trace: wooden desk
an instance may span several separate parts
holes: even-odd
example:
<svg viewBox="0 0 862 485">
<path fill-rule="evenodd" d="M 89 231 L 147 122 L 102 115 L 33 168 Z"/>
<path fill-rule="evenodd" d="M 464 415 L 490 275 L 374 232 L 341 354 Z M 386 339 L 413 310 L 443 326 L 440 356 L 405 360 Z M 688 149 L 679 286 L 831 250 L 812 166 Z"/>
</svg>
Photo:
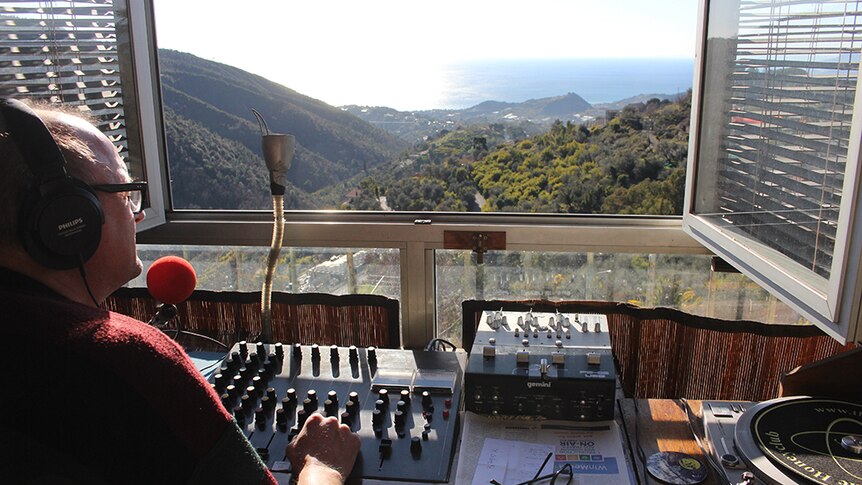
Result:
<svg viewBox="0 0 862 485">
<path fill-rule="evenodd" d="M 648 457 L 654 453 L 662 451 L 674 451 L 688 454 L 700 460 L 705 466 L 709 465 L 700 448 L 691 433 L 685 413 L 675 401 L 664 399 L 638 399 L 638 411 L 636 416 L 635 403 L 633 399 L 619 399 L 618 410 L 623 424 L 632 465 L 639 483 L 643 485 L 663 485 L 648 474 L 638 451 L 637 437 L 644 457 Z M 722 485 L 711 468 L 709 475 L 703 484 L 710 485 Z M 688 401 L 697 418 L 701 417 L 701 401 Z M 695 429 L 702 431 L 699 421 Z"/>
</svg>

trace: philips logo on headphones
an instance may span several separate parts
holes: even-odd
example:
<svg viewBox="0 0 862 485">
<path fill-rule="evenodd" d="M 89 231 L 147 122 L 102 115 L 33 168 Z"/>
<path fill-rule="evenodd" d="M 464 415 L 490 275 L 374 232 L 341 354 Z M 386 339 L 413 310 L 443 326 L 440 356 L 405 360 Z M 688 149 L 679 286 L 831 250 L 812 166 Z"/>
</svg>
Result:
<svg viewBox="0 0 862 485">
<path fill-rule="evenodd" d="M 58 231 L 63 232 L 76 229 L 79 225 L 85 224 L 83 218 L 77 218 L 62 224 L 58 224 Z"/>
<path fill-rule="evenodd" d="M 551 382 L 547 381 L 543 382 L 527 382 L 527 387 L 531 389 L 536 387 L 549 388 L 551 387 Z"/>
</svg>

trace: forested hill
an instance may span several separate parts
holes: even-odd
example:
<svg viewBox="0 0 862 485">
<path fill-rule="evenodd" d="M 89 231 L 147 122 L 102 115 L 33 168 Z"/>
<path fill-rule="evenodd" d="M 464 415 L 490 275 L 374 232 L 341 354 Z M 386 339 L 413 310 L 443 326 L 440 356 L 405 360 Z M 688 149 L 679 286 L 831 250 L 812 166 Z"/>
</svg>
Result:
<svg viewBox="0 0 862 485">
<path fill-rule="evenodd" d="M 691 96 L 690 91 L 680 100 L 673 102 L 656 99 L 627 106 L 606 123 L 589 128 L 579 124 L 556 122 L 547 133 L 530 137 L 521 137 L 502 124 L 455 129 L 418 146 L 414 153 L 388 166 L 381 166 L 354 182 L 349 201 L 342 207 L 356 209 L 547 212 L 562 213 L 682 214 Z"/>
<path fill-rule="evenodd" d="M 293 185 L 285 202 L 287 208 L 314 207 L 307 194 L 350 178 L 354 175 L 393 158 L 407 146 L 405 142 L 348 113 L 261 77 L 230 66 L 202 59 L 189 54 L 160 48 L 159 53 L 166 131 L 178 136 L 168 136 L 168 150 L 175 207 L 260 208 L 269 208 L 267 171 L 260 155 L 260 130 L 250 109 L 255 108 L 263 115 L 272 131 L 293 134 L 297 141 L 296 153 L 288 177 Z M 226 197 L 230 200 L 214 200 L 210 206 L 199 190 L 212 192 L 211 197 Z M 201 186 L 203 177 L 207 180 L 206 187 Z M 192 197 L 183 201 L 184 193 Z"/>
</svg>

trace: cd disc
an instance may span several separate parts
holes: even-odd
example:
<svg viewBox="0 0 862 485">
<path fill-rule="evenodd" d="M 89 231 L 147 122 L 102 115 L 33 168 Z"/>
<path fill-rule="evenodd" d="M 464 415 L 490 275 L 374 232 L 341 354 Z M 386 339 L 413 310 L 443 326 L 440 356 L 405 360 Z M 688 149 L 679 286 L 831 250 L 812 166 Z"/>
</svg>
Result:
<svg viewBox="0 0 862 485">
<path fill-rule="evenodd" d="M 646 467 L 649 473 L 658 480 L 671 485 L 693 485 L 701 482 L 708 476 L 708 471 L 701 461 L 687 454 L 676 452 L 660 452 L 652 455 L 647 459 Z"/>
</svg>

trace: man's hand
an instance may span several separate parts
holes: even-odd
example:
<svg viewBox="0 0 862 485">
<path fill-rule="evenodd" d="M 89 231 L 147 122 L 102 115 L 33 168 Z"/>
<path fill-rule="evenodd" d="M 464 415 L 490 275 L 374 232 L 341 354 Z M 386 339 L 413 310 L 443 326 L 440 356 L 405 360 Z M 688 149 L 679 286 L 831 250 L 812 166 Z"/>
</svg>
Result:
<svg viewBox="0 0 862 485">
<path fill-rule="evenodd" d="M 308 417 L 303 428 L 287 448 L 287 456 L 291 463 L 294 475 L 300 484 L 311 484 L 318 485 L 343 483 L 351 471 L 360 447 L 360 438 L 345 425 L 340 425 L 335 417 L 324 417 L 317 412 Z"/>
</svg>

